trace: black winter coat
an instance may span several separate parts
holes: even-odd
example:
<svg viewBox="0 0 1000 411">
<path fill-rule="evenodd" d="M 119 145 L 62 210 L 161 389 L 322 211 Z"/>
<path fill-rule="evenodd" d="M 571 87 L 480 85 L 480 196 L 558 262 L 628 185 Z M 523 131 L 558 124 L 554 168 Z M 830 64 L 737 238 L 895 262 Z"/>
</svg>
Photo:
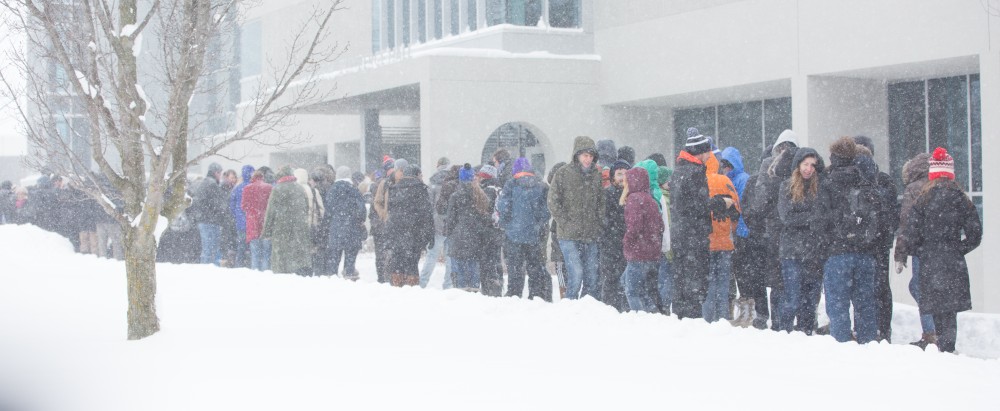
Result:
<svg viewBox="0 0 1000 411">
<path fill-rule="evenodd" d="M 851 213 L 848 195 L 854 188 L 861 188 L 866 184 L 874 184 L 874 176 L 869 180 L 855 164 L 846 165 L 841 164 L 831 166 L 822 177 L 820 181 L 821 191 L 824 191 L 825 201 L 827 201 L 828 219 L 825 232 L 829 233 L 829 238 L 827 250 L 827 256 L 831 256 L 848 253 L 854 253 L 872 255 L 876 254 L 875 244 L 864 244 L 856 240 L 849 239 L 840 234 L 840 227 L 842 222 L 847 220 Z"/>
<path fill-rule="evenodd" d="M 197 223 L 212 224 L 224 226 L 228 221 L 227 217 L 231 217 L 228 207 L 228 192 L 223 189 L 214 177 L 208 176 L 201 180 L 192 193 L 192 204 L 189 208 L 189 214 Z"/>
<path fill-rule="evenodd" d="M 921 314 L 935 314 L 965 311 L 972 309 L 969 276 L 965 255 L 979 246 L 982 238 L 982 225 L 976 208 L 966 194 L 954 182 L 942 182 L 932 187 L 917 199 L 903 228 L 901 238 L 907 249 L 916 250 L 915 255 L 920 259 L 920 273 L 919 284 L 921 297 L 919 306 Z"/>
<path fill-rule="evenodd" d="M 623 247 L 623 239 L 626 231 L 626 227 L 624 211 L 624 206 L 619 204 L 623 189 L 612 184 L 608 187 L 604 189 L 605 193 L 605 206 L 604 233 L 600 245 L 599 259 L 601 267 L 623 267 L 627 263 L 624 256 Z"/>
<path fill-rule="evenodd" d="M 385 225 L 385 240 L 389 249 L 404 252 L 421 249 L 434 242 L 434 229 L 432 209 L 426 184 L 414 177 L 405 177 L 388 188 L 388 215 Z"/>
<path fill-rule="evenodd" d="M 793 202 L 791 196 L 791 180 L 786 180 L 781 185 L 778 198 L 778 215 L 782 225 L 779 246 L 779 255 L 781 259 L 791 259 L 814 262 L 825 260 L 825 244 L 828 211 L 826 207 L 829 203 L 823 190 L 819 190 L 815 198 L 806 197 L 800 202 Z M 818 174 L 812 178 L 821 178 Z"/>
<path fill-rule="evenodd" d="M 448 255 L 453 258 L 468 260 L 478 260 L 485 252 L 492 230 L 490 217 L 476 210 L 473 204 L 473 188 L 472 183 L 461 183 L 454 194 L 450 196 L 446 220 L 445 231 L 449 242 Z"/>
<path fill-rule="evenodd" d="M 709 249 L 709 235 L 712 230 L 711 212 L 717 209 L 719 213 L 725 212 L 725 204 L 723 200 L 709 197 L 705 165 L 691 161 L 683 151 L 681 156 L 677 159 L 675 168 L 670 180 L 670 228 L 671 250 L 688 250 Z"/>
<path fill-rule="evenodd" d="M 334 183 L 326 192 L 323 200 L 326 213 L 324 219 L 328 221 L 329 233 L 329 248 L 336 250 L 359 250 L 366 235 L 364 225 L 366 217 L 366 211 L 365 204 L 360 192 L 352 183 L 341 180 Z"/>
</svg>

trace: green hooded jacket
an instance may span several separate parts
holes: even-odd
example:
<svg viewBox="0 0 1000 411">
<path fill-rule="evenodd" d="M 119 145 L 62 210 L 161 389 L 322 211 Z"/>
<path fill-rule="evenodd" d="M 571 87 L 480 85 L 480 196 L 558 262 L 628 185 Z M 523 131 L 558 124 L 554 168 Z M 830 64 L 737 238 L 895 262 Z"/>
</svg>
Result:
<svg viewBox="0 0 1000 411">
<path fill-rule="evenodd" d="M 661 201 L 662 192 L 658 184 L 658 170 L 659 166 L 652 159 L 647 159 L 637 163 L 635 167 L 640 167 L 646 170 L 649 176 L 651 195 L 656 202 L 662 214 L 663 209 L 663 205 Z"/>
<path fill-rule="evenodd" d="M 601 235 L 604 210 L 604 194 L 602 188 L 601 170 L 598 165 L 598 153 L 594 142 L 590 137 L 580 136 L 575 139 L 572 162 L 557 171 L 550 187 L 547 199 L 549 209 L 553 218 L 557 224 L 557 235 L 560 240 L 568 240 L 590 242 L 598 241 Z M 579 155 L 584 152 L 589 152 L 594 158 L 592 165 L 585 171 L 579 160 Z"/>
</svg>

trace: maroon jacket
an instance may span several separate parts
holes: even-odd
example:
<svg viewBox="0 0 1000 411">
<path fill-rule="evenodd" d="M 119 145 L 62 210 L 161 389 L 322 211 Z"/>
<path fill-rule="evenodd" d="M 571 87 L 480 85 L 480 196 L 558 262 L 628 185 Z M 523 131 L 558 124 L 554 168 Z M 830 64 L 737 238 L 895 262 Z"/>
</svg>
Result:
<svg viewBox="0 0 1000 411">
<path fill-rule="evenodd" d="M 256 176 L 251 180 L 251 184 L 247 185 L 243 190 L 241 203 L 241 207 L 246 216 L 246 242 L 259 238 L 263 228 L 267 206 L 272 187 L 271 185 L 264 182 L 262 177 Z"/>
<path fill-rule="evenodd" d="M 626 179 L 628 186 L 628 194 L 624 209 L 626 229 L 623 239 L 623 252 L 627 261 L 659 261 L 661 257 L 661 248 L 664 226 L 657 203 L 651 196 L 649 179 L 647 171 L 641 167 L 636 167 L 629 170 L 626 175 Z"/>
</svg>

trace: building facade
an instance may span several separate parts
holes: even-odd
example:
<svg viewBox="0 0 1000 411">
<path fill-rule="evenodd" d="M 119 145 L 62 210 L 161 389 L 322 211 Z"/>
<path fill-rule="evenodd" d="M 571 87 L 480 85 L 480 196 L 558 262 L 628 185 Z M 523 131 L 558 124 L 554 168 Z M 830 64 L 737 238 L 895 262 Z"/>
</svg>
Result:
<svg viewBox="0 0 1000 411">
<path fill-rule="evenodd" d="M 983 215 L 986 233 L 982 247 L 969 255 L 975 311 L 1000 312 L 1000 277 L 994 274 L 987 251 L 999 247 L 1000 181 L 984 178 L 983 160 L 1000 148 L 1000 10 L 978 0 L 847 0 L 835 2 L 796 0 L 348 0 L 335 18 L 334 37 L 351 48 L 324 70 L 320 88 L 336 90 L 334 98 L 301 109 L 288 133 L 308 135 L 310 141 L 289 149 L 253 151 L 243 159 L 252 164 L 336 164 L 370 171 L 387 154 L 417 162 L 428 176 L 441 155 L 458 162 L 483 162 L 496 147 L 506 147 L 544 167 L 570 159 L 573 138 L 582 134 L 634 147 L 640 159 L 655 151 L 673 157 L 686 128 L 694 125 L 723 145 L 740 148 L 750 173 L 754 172 L 764 150 L 786 127 L 795 130 L 802 146 L 811 146 L 827 157 L 829 144 L 842 135 L 867 135 L 875 141 L 878 166 L 898 179 L 903 162 L 917 153 L 945 145 L 956 159 L 957 180 L 966 188 Z M 240 41 L 241 84 L 248 88 L 271 54 L 280 52 L 289 22 L 321 2 L 268 0 L 247 14 Z M 897 300 L 913 303 L 905 287 L 909 275 L 891 277 Z"/>
</svg>

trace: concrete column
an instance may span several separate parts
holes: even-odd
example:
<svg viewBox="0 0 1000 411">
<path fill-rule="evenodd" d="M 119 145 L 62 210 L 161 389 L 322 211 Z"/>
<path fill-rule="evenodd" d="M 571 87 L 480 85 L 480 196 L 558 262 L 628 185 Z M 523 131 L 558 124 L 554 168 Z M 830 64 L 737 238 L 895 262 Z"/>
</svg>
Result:
<svg viewBox="0 0 1000 411">
<path fill-rule="evenodd" d="M 487 26 L 486 21 L 486 7 L 485 0 L 476 0 L 476 12 L 477 16 L 476 20 L 477 22 L 477 26 L 474 30 L 484 29 Z"/>
<path fill-rule="evenodd" d="M 469 31 L 468 23 L 468 13 L 469 13 L 467 0 L 458 0 L 459 12 L 459 34 Z"/>
<path fill-rule="evenodd" d="M 411 45 L 420 43 L 420 39 L 419 20 L 420 16 L 418 4 L 418 0 L 403 0 L 410 2 L 410 6 L 409 10 L 410 12 L 409 16 L 404 17 L 409 19 L 410 23 L 410 43 Z"/>
<path fill-rule="evenodd" d="M 1000 278 L 990 267 L 990 255 L 1000 248 L 1000 201 L 1000 179 L 990 178 L 984 169 L 983 189 L 984 229 L 983 241 L 978 249 L 966 256 L 970 271 L 973 305 L 973 310 L 994 313 L 1000 312 Z M 996 154 L 1000 154 L 1000 114 L 1000 77 L 1000 51 L 987 51 L 980 55 L 980 69 L 982 136 L 982 156 L 985 164 Z"/>
<path fill-rule="evenodd" d="M 810 104 L 809 99 L 809 78 L 805 75 L 796 75 L 791 78 L 792 121 L 792 126 L 798 137 L 799 141 L 799 146 L 806 146 L 813 147 L 810 145 L 809 126 L 809 120 L 808 109 Z M 770 135 L 765 137 L 766 144 L 773 144 L 782 130 L 769 130 Z"/>
<path fill-rule="evenodd" d="M 451 35 L 452 26 L 451 25 L 451 15 L 452 9 L 451 4 L 451 0 L 442 0 L 442 37 L 447 37 Z"/>
<path fill-rule="evenodd" d="M 435 4 L 435 0 L 426 0 L 425 5 L 425 37 L 428 42 L 434 40 L 434 32 L 436 21 L 434 12 Z"/>
<path fill-rule="evenodd" d="M 541 17 L 544 21 L 544 26 L 548 27 L 550 24 L 549 14 L 550 10 L 550 4 L 549 0 L 543 0 L 542 3 L 542 17 Z"/>
<path fill-rule="evenodd" d="M 389 40 L 388 33 L 388 19 L 387 6 L 388 2 L 394 0 L 379 0 L 379 9 L 380 17 L 379 15 L 380 29 L 379 33 L 380 35 L 380 51 L 384 51 L 388 49 L 388 44 Z"/>
</svg>

